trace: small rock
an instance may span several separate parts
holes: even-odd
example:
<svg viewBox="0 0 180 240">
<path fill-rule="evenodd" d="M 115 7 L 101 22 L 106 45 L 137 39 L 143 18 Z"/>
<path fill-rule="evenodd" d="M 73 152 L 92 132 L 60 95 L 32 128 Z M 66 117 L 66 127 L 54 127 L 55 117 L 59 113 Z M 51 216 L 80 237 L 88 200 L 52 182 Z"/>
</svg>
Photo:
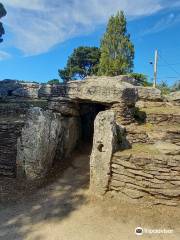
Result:
<svg viewBox="0 0 180 240">
<path fill-rule="evenodd" d="M 125 188 L 120 192 L 122 192 L 126 195 L 130 197 L 130 198 L 137 199 L 144 197 L 146 194 L 137 190 L 133 189 L 129 189 Z"/>
</svg>

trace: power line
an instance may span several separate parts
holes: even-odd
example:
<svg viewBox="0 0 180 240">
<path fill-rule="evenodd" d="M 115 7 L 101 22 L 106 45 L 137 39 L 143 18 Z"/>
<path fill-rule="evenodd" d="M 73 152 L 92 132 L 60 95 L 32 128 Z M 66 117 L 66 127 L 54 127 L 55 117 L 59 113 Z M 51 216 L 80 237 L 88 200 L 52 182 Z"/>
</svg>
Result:
<svg viewBox="0 0 180 240">
<path fill-rule="evenodd" d="M 176 71 L 177 70 L 173 67 L 172 66 L 172 65 L 168 63 L 166 59 L 163 58 L 161 54 L 159 54 L 160 57 L 169 68 L 171 68 L 172 71 L 176 73 L 179 78 L 180 78 L 180 73 Z"/>
<path fill-rule="evenodd" d="M 179 63 L 171 63 L 168 65 L 172 66 L 180 65 L 180 61 Z M 166 67 L 167 65 L 159 65 L 159 67 Z"/>
<path fill-rule="evenodd" d="M 168 77 L 170 76 L 160 76 L 156 79 L 163 79 L 161 78 L 172 79 L 178 79 L 178 77 L 172 76 Z"/>
<path fill-rule="evenodd" d="M 160 51 L 164 53 L 164 52 L 168 52 L 170 49 L 170 51 L 173 50 L 179 50 L 180 48 L 180 46 L 175 46 L 177 47 L 166 48 L 166 49 L 162 51 Z M 165 55 L 166 55 L 167 54 L 165 54 Z"/>
</svg>

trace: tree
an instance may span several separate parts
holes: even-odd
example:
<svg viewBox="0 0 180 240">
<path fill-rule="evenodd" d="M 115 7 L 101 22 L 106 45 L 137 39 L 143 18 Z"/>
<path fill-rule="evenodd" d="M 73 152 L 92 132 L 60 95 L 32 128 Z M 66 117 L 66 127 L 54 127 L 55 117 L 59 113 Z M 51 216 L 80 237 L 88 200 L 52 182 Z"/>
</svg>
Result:
<svg viewBox="0 0 180 240">
<path fill-rule="evenodd" d="M 100 57 L 100 52 L 99 48 L 95 47 L 84 47 L 82 46 L 75 49 L 74 50 L 72 54 L 68 59 L 66 67 L 64 69 L 60 69 L 59 71 L 59 75 L 64 82 L 66 82 L 70 80 L 84 79 L 87 76 L 91 76 L 97 74 L 98 70 L 99 61 Z"/>
<path fill-rule="evenodd" d="M 0 3 L 0 19 L 6 15 L 7 13 L 2 3 Z M 5 32 L 3 26 L 3 25 L 0 21 L 0 42 L 2 42 L 3 41 L 2 36 Z"/>
<path fill-rule="evenodd" d="M 157 85 L 157 88 L 161 90 L 162 94 L 165 95 L 169 94 L 171 91 L 171 89 L 165 81 L 162 81 L 161 83 Z"/>
<path fill-rule="evenodd" d="M 152 85 L 152 83 L 148 81 L 148 80 L 147 76 L 141 73 L 132 73 L 128 75 L 131 75 L 129 76 L 137 80 L 139 84 L 145 87 L 153 86 Z"/>
<path fill-rule="evenodd" d="M 51 85 L 55 84 L 59 84 L 60 83 L 59 79 L 54 79 L 50 80 L 46 83 Z"/>
<path fill-rule="evenodd" d="M 130 40 L 130 36 L 127 32 L 127 24 L 125 16 L 123 12 L 121 11 L 122 12 L 118 12 L 115 16 L 111 16 L 108 23 L 106 31 L 101 41 L 101 45 L 100 49 L 101 51 L 101 55 L 99 69 L 99 75 L 115 76 L 117 75 L 126 74 L 132 72 L 134 56 L 134 46 Z"/>
</svg>

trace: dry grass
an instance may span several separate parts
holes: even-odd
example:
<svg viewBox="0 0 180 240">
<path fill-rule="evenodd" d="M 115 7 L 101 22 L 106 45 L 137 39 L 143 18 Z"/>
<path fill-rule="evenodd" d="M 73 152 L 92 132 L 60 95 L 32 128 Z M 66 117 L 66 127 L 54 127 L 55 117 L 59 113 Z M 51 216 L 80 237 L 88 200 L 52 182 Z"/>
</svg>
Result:
<svg viewBox="0 0 180 240">
<path fill-rule="evenodd" d="M 171 106 L 167 107 L 151 107 L 139 109 L 142 111 L 147 113 L 148 114 L 169 114 L 180 115 L 180 110 L 179 106 Z"/>
<path fill-rule="evenodd" d="M 141 154 L 146 155 L 146 154 L 151 155 L 156 155 L 161 154 L 158 150 L 158 149 L 154 147 L 155 146 L 151 144 L 147 144 L 135 143 L 137 144 L 133 144 L 131 149 L 127 149 L 121 152 L 118 152 L 123 155 L 126 154 L 136 154 L 134 155 L 139 154 L 137 155 Z"/>
</svg>

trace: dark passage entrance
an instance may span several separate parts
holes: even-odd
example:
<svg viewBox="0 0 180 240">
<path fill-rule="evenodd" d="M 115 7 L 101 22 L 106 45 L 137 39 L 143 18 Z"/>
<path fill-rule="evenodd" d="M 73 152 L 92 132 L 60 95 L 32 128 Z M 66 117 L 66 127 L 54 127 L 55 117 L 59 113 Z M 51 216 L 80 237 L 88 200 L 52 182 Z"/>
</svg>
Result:
<svg viewBox="0 0 180 240">
<path fill-rule="evenodd" d="M 94 131 L 94 121 L 97 115 L 100 111 L 103 111 L 107 109 L 107 106 L 101 104 L 93 103 L 81 103 L 80 106 L 81 125 L 82 133 L 82 142 L 83 142 L 87 143 L 92 144 Z"/>
</svg>

